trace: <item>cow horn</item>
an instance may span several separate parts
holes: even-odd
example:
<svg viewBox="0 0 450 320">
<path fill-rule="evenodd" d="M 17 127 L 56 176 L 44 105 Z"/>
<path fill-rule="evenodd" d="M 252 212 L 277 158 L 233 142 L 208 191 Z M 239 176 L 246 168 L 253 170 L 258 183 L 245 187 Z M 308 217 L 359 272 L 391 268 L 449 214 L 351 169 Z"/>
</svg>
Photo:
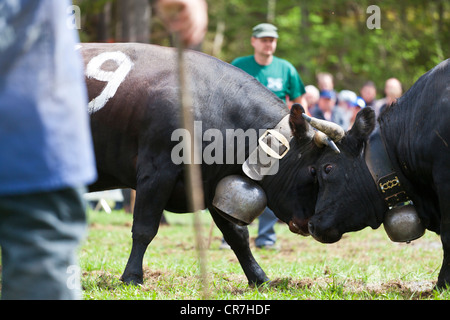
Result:
<svg viewBox="0 0 450 320">
<path fill-rule="evenodd" d="M 311 117 L 303 113 L 302 115 L 305 120 L 313 127 L 323 132 L 335 142 L 339 142 L 344 136 L 345 132 L 342 127 L 339 126 L 339 125 L 332 122 Z"/>
<path fill-rule="evenodd" d="M 336 145 L 327 135 L 320 131 L 316 131 L 313 138 L 315 143 L 318 147 L 328 146 L 337 153 L 340 153 L 340 151 L 338 147 Z"/>
</svg>

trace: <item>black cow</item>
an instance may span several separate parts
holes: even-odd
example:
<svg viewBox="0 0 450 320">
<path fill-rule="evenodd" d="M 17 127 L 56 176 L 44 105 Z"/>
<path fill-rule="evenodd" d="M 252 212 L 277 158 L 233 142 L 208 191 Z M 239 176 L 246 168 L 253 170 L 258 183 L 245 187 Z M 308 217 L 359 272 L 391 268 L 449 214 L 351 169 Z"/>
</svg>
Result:
<svg viewBox="0 0 450 320">
<path fill-rule="evenodd" d="M 419 78 L 415 84 L 395 103 L 386 109 L 379 117 L 379 127 L 373 132 L 376 123 L 374 111 L 368 108 L 362 110 L 358 113 L 355 124 L 342 140 L 337 144 L 341 151 L 339 155 L 325 151 L 316 164 L 319 192 L 314 217 L 309 220 L 309 229 L 312 236 L 321 242 L 330 243 L 338 241 L 345 232 L 356 231 L 368 226 L 375 228 L 380 226 L 393 199 L 399 201 L 412 201 L 425 228 L 440 234 L 444 252 L 443 264 L 438 279 L 437 286 L 442 287 L 450 283 L 450 89 L 450 60 L 448 59 L 435 67 Z M 379 178 L 377 186 L 366 162 L 368 152 L 372 152 L 371 142 L 378 138 L 384 143 L 389 164 L 378 164 L 385 167 L 391 167 L 392 174 Z"/>
<path fill-rule="evenodd" d="M 184 166 L 173 162 L 171 154 L 180 141 L 171 139 L 173 132 L 180 128 L 179 92 L 177 83 L 176 51 L 170 48 L 140 44 L 82 44 L 80 48 L 86 64 L 86 79 L 90 101 L 91 125 L 99 176 L 98 181 L 90 187 L 90 191 L 127 187 L 137 189 L 132 230 L 133 244 L 129 260 L 121 279 L 128 283 L 143 283 L 142 259 L 148 245 L 156 235 L 163 209 L 180 213 L 187 212 L 184 184 Z M 316 160 L 321 151 L 312 138 L 314 130 L 302 118 L 303 108 L 298 104 L 289 111 L 285 104 L 251 76 L 228 64 L 202 53 L 188 51 L 184 57 L 189 76 L 195 121 L 201 121 L 202 135 L 209 129 L 217 129 L 223 136 L 223 150 L 225 154 L 227 130 L 273 129 L 289 113 L 289 126 L 292 130 L 293 137 L 290 143 L 290 150 L 279 163 L 278 174 L 267 175 L 260 183 L 267 195 L 268 205 L 281 220 L 289 224 L 291 231 L 307 235 L 307 218 L 313 214 L 317 189 L 308 165 Z M 212 205 L 216 185 L 222 178 L 234 174 L 243 175 L 242 164 L 237 161 L 237 153 L 242 151 L 243 146 L 237 146 L 233 158 L 235 163 L 226 163 L 224 154 L 222 163 L 202 163 L 202 170 L 206 207 L 237 257 L 250 283 L 260 284 L 269 280 L 250 252 L 247 228 L 236 225 L 223 218 Z M 203 140 L 202 150 L 211 143 Z M 244 149 L 246 158 L 252 150 Z"/>
</svg>

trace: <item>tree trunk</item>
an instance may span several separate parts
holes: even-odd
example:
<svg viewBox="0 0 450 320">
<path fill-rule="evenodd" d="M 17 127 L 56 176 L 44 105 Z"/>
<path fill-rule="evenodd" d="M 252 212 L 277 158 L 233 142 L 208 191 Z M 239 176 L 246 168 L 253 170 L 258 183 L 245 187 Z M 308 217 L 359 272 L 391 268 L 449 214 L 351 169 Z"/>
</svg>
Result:
<svg viewBox="0 0 450 320">
<path fill-rule="evenodd" d="M 135 0 L 131 1 L 121 0 L 117 0 L 117 13 L 116 36 L 117 41 L 124 42 L 133 42 L 150 43 L 150 29 L 151 7 L 148 0 Z"/>
<path fill-rule="evenodd" d="M 267 11 L 267 22 L 273 24 L 275 19 L 276 9 L 276 0 L 268 0 Z"/>
</svg>

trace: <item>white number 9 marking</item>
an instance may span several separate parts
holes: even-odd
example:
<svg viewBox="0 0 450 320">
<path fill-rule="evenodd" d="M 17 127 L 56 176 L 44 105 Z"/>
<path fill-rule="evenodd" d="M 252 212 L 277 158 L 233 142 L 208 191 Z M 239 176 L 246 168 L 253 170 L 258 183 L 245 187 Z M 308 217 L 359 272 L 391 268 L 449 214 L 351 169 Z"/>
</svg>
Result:
<svg viewBox="0 0 450 320">
<path fill-rule="evenodd" d="M 89 102 L 88 109 L 89 113 L 93 113 L 103 108 L 110 98 L 114 96 L 117 90 L 128 74 L 134 65 L 127 55 L 119 51 L 115 52 L 104 52 L 93 58 L 90 61 L 86 67 L 86 77 L 95 79 L 103 82 L 107 82 L 107 84 L 99 96 L 98 96 Z M 111 60 L 117 63 L 118 67 L 115 71 L 105 71 L 100 68 L 105 62 Z"/>
</svg>

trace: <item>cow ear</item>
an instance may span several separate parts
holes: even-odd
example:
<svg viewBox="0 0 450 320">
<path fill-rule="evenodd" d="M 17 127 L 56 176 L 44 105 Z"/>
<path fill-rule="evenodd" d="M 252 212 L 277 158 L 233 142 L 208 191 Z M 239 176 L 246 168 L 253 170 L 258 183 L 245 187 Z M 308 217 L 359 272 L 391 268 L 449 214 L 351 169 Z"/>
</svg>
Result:
<svg viewBox="0 0 450 320">
<path fill-rule="evenodd" d="M 289 122 L 290 127 L 293 134 L 293 135 L 299 139 L 302 139 L 308 137 L 309 127 L 308 123 L 306 121 L 303 117 L 302 114 L 306 112 L 305 111 L 301 104 L 297 103 L 293 104 L 290 111 Z"/>
<path fill-rule="evenodd" d="M 359 142 L 363 142 L 367 140 L 369 136 L 375 128 L 375 123 L 376 119 L 374 110 L 369 107 L 367 107 L 358 112 L 356 116 L 355 121 L 351 129 L 349 130 L 348 135 L 353 137 Z"/>
</svg>

